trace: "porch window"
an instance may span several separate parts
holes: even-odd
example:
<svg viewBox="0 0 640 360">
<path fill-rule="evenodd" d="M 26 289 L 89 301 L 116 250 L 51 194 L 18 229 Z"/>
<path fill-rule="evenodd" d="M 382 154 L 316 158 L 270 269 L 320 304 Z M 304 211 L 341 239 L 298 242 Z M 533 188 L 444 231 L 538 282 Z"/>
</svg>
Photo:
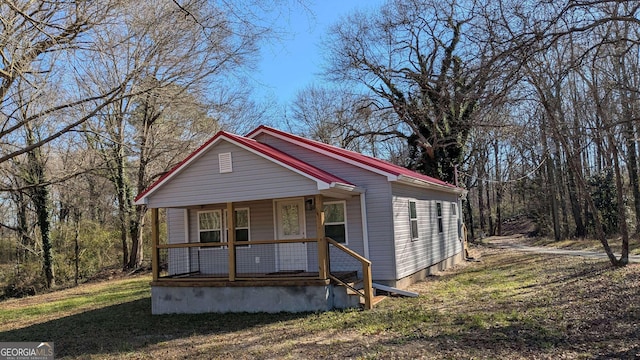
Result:
<svg viewBox="0 0 640 360">
<path fill-rule="evenodd" d="M 249 208 L 240 208 L 234 209 L 235 217 L 235 241 L 250 241 L 250 221 Z M 228 238 L 228 228 L 226 218 L 227 220 L 228 213 L 226 208 L 224 212 L 225 242 Z M 239 246 L 235 246 L 237 247 L 245 248 L 250 246 L 246 245 Z"/>
<path fill-rule="evenodd" d="M 211 211 L 203 211 L 198 213 L 198 220 L 199 240 L 204 243 L 209 242 L 222 242 L 222 227 L 221 210 L 213 210 Z"/>
<path fill-rule="evenodd" d="M 438 228 L 438 233 L 443 233 L 443 225 L 442 208 L 442 204 L 441 202 L 437 202 L 436 205 L 437 222 Z"/>
<path fill-rule="evenodd" d="M 336 201 L 332 202 L 324 202 L 325 222 L 325 235 L 337 242 L 345 244 L 347 243 L 346 215 L 346 201 Z"/>
<path fill-rule="evenodd" d="M 411 239 L 414 240 L 419 238 L 418 227 L 417 209 L 416 202 L 414 201 L 409 201 L 409 213 L 410 223 Z"/>
</svg>

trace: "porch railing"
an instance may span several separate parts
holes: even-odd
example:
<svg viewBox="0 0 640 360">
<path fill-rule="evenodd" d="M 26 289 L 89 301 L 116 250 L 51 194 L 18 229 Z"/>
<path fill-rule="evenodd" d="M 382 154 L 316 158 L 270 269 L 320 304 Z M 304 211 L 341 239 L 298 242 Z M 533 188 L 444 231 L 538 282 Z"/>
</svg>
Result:
<svg viewBox="0 0 640 360">
<path fill-rule="evenodd" d="M 371 271 L 371 262 L 359 254 L 332 239 L 327 238 L 328 243 L 360 262 L 362 269 L 362 280 L 363 284 L 362 289 L 359 289 L 342 280 L 342 279 L 331 274 L 328 275 L 331 279 L 349 288 L 364 298 L 364 308 L 368 310 L 372 308 L 373 304 L 373 293 Z"/>
<path fill-rule="evenodd" d="M 308 272 L 306 264 L 315 265 L 316 261 L 310 258 L 314 258 L 318 248 L 317 243 L 321 243 L 315 238 L 303 238 L 299 239 L 237 241 L 232 244 L 224 242 L 206 243 L 157 244 L 159 266 L 154 280 L 190 278 L 208 278 L 227 281 L 256 280 L 276 279 L 285 280 L 289 278 L 327 279 L 321 271 Z M 279 257 L 283 259 L 293 259 L 287 263 L 280 261 Z M 305 266 L 295 266 L 303 262 Z"/>
<path fill-rule="evenodd" d="M 153 257 L 157 259 L 157 265 L 153 267 L 153 277 L 155 282 L 171 281 L 223 281 L 227 282 L 258 281 L 317 280 L 332 280 L 351 289 L 364 299 L 364 307 L 369 310 L 372 306 L 373 294 L 371 278 L 371 262 L 352 250 L 330 238 L 303 238 L 287 240 L 265 240 L 237 241 L 233 243 L 198 243 L 156 244 Z M 317 265 L 318 272 L 295 267 L 295 246 L 299 254 L 304 254 L 305 259 L 301 260 L 311 269 Z M 362 276 L 362 285 L 357 287 L 344 279 L 344 274 L 357 272 Z M 279 265 L 279 256 L 290 261 Z M 289 254 L 283 253 L 290 250 Z"/>
</svg>

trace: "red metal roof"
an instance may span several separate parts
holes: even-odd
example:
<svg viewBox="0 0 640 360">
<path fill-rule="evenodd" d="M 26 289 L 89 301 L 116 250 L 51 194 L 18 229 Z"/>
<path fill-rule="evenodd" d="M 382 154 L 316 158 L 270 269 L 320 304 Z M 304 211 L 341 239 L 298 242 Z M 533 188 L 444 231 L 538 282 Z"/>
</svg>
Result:
<svg viewBox="0 0 640 360">
<path fill-rule="evenodd" d="M 135 199 L 136 203 L 175 174 L 206 149 L 212 144 L 221 138 L 224 138 L 239 145 L 247 148 L 258 154 L 285 165 L 291 168 L 307 175 L 312 178 L 329 185 L 336 183 L 355 187 L 355 185 L 336 176 L 293 157 L 274 148 L 266 144 L 260 143 L 253 139 L 243 137 L 223 131 L 220 131 L 211 138 L 152 184 L 139 194 Z"/>
<path fill-rule="evenodd" d="M 262 125 L 246 135 L 251 138 L 264 131 L 268 133 L 275 134 L 282 138 L 293 140 L 309 148 L 315 148 L 350 160 L 356 163 L 372 168 L 376 169 L 394 176 L 403 176 L 424 181 L 433 184 L 462 190 L 454 185 L 446 182 L 405 168 L 380 159 L 375 158 L 358 153 L 302 137 L 295 135 L 273 128 Z"/>
<path fill-rule="evenodd" d="M 248 147 L 272 159 L 287 165 L 327 184 L 338 183 L 346 185 L 355 186 L 349 182 L 325 171 L 321 169 L 317 168 L 290 155 L 280 151 L 266 144 L 261 143 L 253 139 L 248 138 L 229 133 L 225 133 L 225 136 L 232 139 L 238 143 Z"/>
</svg>

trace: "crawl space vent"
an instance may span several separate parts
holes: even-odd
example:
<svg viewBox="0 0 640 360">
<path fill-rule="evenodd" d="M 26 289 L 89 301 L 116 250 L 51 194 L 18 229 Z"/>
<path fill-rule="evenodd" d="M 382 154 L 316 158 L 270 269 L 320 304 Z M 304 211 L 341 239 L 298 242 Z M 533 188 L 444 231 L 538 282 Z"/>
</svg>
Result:
<svg viewBox="0 0 640 360">
<path fill-rule="evenodd" d="M 232 172 L 232 160 L 231 153 L 220 153 L 219 155 L 218 153 L 219 159 L 219 169 L 220 173 L 228 173 Z"/>
</svg>

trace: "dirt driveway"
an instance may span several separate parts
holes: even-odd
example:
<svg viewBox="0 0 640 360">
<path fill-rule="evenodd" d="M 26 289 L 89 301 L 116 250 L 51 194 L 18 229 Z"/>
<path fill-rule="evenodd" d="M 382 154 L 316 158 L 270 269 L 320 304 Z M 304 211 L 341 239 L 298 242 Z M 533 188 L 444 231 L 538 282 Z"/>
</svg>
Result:
<svg viewBox="0 0 640 360">
<path fill-rule="evenodd" d="M 515 235 L 513 236 L 499 236 L 489 237 L 482 240 L 482 243 L 490 247 L 502 249 L 507 249 L 525 252 L 556 255 L 579 256 L 587 258 L 604 259 L 609 259 L 604 251 L 589 251 L 579 250 L 561 249 L 549 247 L 543 247 L 531 246 L 524 244 L 524 235 Z M 640 263 L 640 256 L 636 255 L 629 255 L 629 263 Z M 619 258 L 620 254 L 615 255 Z"/>
</svg>

